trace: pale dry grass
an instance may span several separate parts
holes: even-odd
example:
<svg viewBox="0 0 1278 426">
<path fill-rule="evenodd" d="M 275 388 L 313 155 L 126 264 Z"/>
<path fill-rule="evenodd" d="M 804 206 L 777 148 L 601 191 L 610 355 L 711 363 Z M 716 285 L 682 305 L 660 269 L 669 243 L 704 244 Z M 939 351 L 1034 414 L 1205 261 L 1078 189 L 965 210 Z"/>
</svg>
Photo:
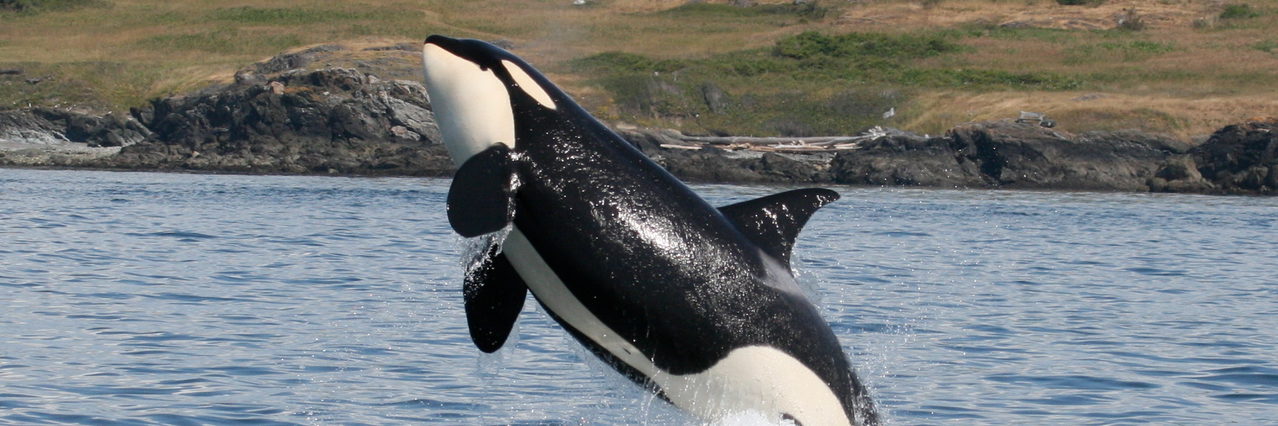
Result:
<svg viewBox="0 0 1278 426">
<path fill-rule="evenodd" d="M 959 122 L 1016 118 L 1021 111 L 1044 113 L 1058 122 L 1058 129 L 1071 132 L 1131 129 L 1164 133 L 1188 141 L 1210 133 L 1223 126 L 1258 116 L 1278 116 L 1278 98 L 1263 94 L 1205 97 L 1178 97 L 1089 92 L 995 92 L 976 94 L 958 92 L 927 93 L 916 98 L 912 118 L 901 123 L 902 127 L 938 135 Z"/>
<path fill-rule="evenodd" d="M 1220 1 L 1160 0 L 1110 0 L 1096 6 L 1063 6 L 1052 0 L 942 0 L 933 2 L 892 0 L 884 1 L 857 2 L 840 16 L 839 24 L 850 29 L 905 30 L 939 26 L 946 27 L 978 22 L 987 24 L 1075 30 L 1115 29 L 1119 18 L 1133 8 L 1143 18 L 1150 29 L 1165 28 L 1189 28 L 1195 19 L 1217 15 L 1224 4 Z"/>
</svg>

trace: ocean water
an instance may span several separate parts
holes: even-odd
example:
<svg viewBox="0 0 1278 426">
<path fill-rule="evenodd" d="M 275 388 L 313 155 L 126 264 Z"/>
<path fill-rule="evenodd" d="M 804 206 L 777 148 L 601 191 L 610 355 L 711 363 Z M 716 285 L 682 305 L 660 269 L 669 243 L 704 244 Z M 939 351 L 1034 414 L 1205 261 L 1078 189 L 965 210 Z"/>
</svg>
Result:
<svg viewBox="0 0 1278 426">
<path fill-rule="evenodd" d="M 496 355 L 481 355 L 469 342 L 461 305 L 462 254 L 467 243 L 452 234 L 443 215 L 448 180 L 167 174 L 0 169 L 0 423 L 182 424 L 217 423 L 677 424 L 695 422 L 606 369 L 530 303 L 518 326 L 519 337 Z M 844 198 L 819 212 L 800 236 L 796 257 L 800 281 L 809 286 L 890 424 L 1278 423 L 1278 198 L 1089 193 L 837 188 Z M 771 187 L 697 186 L 709 201 L 724 204 L 783 190 Z"/>
</svg>

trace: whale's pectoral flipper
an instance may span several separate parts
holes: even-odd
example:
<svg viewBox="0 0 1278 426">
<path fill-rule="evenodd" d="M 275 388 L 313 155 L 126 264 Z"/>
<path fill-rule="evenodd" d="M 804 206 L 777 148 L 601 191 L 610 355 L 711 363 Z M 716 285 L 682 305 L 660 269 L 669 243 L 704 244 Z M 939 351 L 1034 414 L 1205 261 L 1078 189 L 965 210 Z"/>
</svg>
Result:
<svg viewBox="0 0 1278 426">
<path fill-rule="evenodd" d="M 463 291 L 467 321 L 472 340 L 481 351 L 491 353 L 499 349 L 507 339 L 526 299 L 527 287 L 509 262 L 504 253 L 496 253 L 499 249 L 499 245 L 494 245 L 481 264 L 466 275 Z"/>
<path fill-rule="evenodd" d="M 504 144 L 497 143 L 473 156 L 461 165 L 454 176 L 447 198 L 447 212 L 449 223 L 456 232 L 464 237 L 469 238 L 497 231 L 503 228 L 512 221 L 514 216 L 512 178 L 514 171 L 509 148 Z"/>
<path fill-rule="evenodd" d="M 789 191 L 721 207 L 720 212 L 735 224 L 753 242 L 765 251 L 780 260 L 788 267 L 792 248 L 798 233 L 817 209 L 838 199 L 838 193 L 832 190 L 817 188 L 809 188 Z"/>
</svg>

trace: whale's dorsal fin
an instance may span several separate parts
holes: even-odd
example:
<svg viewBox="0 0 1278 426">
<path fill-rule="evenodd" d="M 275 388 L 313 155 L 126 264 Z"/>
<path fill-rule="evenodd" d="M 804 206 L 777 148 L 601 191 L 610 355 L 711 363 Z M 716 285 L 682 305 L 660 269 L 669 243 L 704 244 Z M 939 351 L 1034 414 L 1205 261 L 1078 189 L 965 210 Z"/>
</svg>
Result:
<svg viewBox="0 0 1278 426">
<path fill-rule="evenodd" d="M 838 199 L 838 193 L 832 190 L 817 188 L 810 188 L 783 192 L 718 208 L 722 214 L 737 225 L 740 230 L 753 242 L 765 251 L 780 260 L 784 265 L 789 266 L 791 252 L 796 236 L 814 212 L 823 206 Z"/>
<path fill-rule="evenodd" d="M 509 148 L 504 144 L 498 143 L 472 156 L 461 165 L 454 176 L 447 198 L 447 214 L 450 225 L 461 236 L 469 238 L 497 231 L 503 228 L 512 221 L 514 216 L 512 178 L 514 171 Z"/>
<path fill-rule="evenodd" d="M 494 243 L 480 265 L 468 272 L 464 281 L 463 293 L 468 326 L 473 343 L 483 352 L 490 353 L 498 351 L 507 339 L 526 300 L 527 286 L 510 264 L 504 253 L 497 253 L 500 247 Z"/>
</svg>

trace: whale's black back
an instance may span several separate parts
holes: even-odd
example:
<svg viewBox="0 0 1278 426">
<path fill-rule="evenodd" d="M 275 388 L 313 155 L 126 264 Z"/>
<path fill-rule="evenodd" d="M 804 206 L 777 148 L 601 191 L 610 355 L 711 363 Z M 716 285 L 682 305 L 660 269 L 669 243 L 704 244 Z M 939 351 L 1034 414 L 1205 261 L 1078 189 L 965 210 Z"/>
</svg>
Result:
<svg viewBox="0 0 1278 426">
<path fill-rule="evenodd" d="M 516 103 L 516 152 L 523 156 L 518 171 L 521 183 L 516 193 L 515 223 L 577 299 L 606 325 L 633 344 L 658 367 L 673 374 L 694 374 L 710 368 L 734 349 L 754 345 L 772 346 L 795 357 L 823 378 L 838 378 L 829 383 L 846 407 L 863 406 L 866 392 L 853 373 L 837 339 L 813 306 L 796 288 L 787 268 L 769 268 L 763 252 L 727 218 L 627 142 L 582 111 L 562 110 L 576 104 L 561 105 L 559 111 Z M 573 335 L 605 359 L 612 356 L 573 329 Z M 647 385 L 640 375 L 630 373 L 629 377 Z"/>
</svg>

